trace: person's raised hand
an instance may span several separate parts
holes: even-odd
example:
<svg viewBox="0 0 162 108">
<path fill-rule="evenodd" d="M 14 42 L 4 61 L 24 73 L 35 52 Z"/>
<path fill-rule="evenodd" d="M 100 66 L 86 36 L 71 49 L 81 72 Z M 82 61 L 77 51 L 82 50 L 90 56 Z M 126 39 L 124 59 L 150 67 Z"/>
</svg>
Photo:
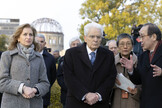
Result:
<svg viewBox="0 0 162 108">
<path fill-rule="evenodd" d="M 121 66 L 126 67 L 124 68 L 128 69 L 129 72 L 132 72 L 133 70 L 133 59 L 131 54 L 130 56 L 130 60 L 124 57 L 123 56 L 120 60 Z"/>
<path fill-rule="evenodd" d="M 152 65 L 151 63 L 151 67 L 153 68 L 153 77 L 160 76 L 162 76 L 162 69 L 156 65 Z"/>
</svg>

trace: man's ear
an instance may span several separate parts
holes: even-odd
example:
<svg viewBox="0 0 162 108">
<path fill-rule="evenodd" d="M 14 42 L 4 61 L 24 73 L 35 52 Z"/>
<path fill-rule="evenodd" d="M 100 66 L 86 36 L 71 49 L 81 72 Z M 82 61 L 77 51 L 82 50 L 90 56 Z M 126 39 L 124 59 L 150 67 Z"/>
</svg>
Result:
<svg viewBox="0 0 162 108">
<path fill-rule="evenodd" d="M 84 36 L 84 41 L 87 42 L 87 36 Z"/>
<path fill-rule="evenodd" d="M 157 40 L 157 36 L 158 35 L 154 34 L 153 33 L 152 38 L 155 42 Z"/>
</svg>

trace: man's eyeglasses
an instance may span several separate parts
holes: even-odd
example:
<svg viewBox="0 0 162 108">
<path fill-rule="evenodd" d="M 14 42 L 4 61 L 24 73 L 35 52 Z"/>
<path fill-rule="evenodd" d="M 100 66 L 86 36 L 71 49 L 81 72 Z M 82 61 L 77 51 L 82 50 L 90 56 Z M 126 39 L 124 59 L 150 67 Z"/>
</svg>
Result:
<svg viewBox="0 0 162 108">
<path fill-rule="evenodd" d="M 151 36 L 149 35 L 141 35 L 137 37 L 141 40 L 142 40 L 147 36 Z"/>
<path fill-rule="evenodd" d="M 89 35 L 91 36 L 87 36 L 92 39 L 97 38 L 98 39 L 102 39 L 102 36 L 101 36 Z"/>
</svg>

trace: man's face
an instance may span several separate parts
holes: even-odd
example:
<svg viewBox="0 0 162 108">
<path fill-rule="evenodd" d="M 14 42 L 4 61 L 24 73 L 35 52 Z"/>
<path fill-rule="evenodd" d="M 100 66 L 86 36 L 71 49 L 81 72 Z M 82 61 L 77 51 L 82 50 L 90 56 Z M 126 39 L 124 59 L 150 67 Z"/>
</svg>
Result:
<svg viewBox="0 0 162 108">
<path fill-rule="evenodd" d="M 73 41 L 70 45 L 70 48 L 75 47 L 77 47 L 80 43 L 80 41 L 78 40 Z"/>
<path fill-rule="evenodd" d="M 115 41 L 111 41 L 113 42 L 110 42 L 108 47 L 110 51 L 112 51 L 114 53 L 114 57 L 118 52 L 118 49 Z"/>
<path fill-rule="evenodd" d="M 59 52 L 53 52 L 53 55 L 55 59 L 59 58 L 60 54 L 59 56 Z"/>
<path fill-rule="evenodd" d="M 141 45 L 144 51 L 145 50 L 153 50 L 153 44 L 154 44 L 156 40 L 154 36 L 151 36 L 151 37 L 147 34 L 148 28 L 148 26 L 145 26 L 141 28 L 139 32 L 140 36 Z"/>
<path fill-rule="evenodd" d="M 83 37 L 85 38 L 84 39 L 88 46 L 92 51 L 94 51 L 98 48 L 99 48 L 102 38 L 102 35 L 100 29 L 95 28 L 91 28 L 89 31 L 88 35 Z"/>
<path fill-rule="evenodd" d="M 39 52 L 41 52 L 42 51 L 46 44 L 45 40 L 43 39 L 45 38 L 37 37 L 35 38 L 36 42 L 38 42 L 40 46 L 40 48 Z"/>
</svg>

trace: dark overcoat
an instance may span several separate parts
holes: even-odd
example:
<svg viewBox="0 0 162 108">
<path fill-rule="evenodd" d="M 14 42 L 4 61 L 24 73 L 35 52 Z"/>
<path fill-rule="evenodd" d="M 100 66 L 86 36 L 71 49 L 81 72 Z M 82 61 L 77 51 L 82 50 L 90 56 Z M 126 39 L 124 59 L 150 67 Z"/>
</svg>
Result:
<svg viewBox="0 0 162 108">
<path fill-rule="evenodd" d="M 44 50 L 42 56 L 43 54 L 44 61 L 46 66 L 47 72 L 47 76 L 50 83 L 50 85 L 49 92 L 44 96 L 43 97 L 43 105 L 47 105 L 47 107 L 50 103 L 51 88 L 56 79 L 56 62 L 54 56 L 53 58 L 53 54 L 52 56 L 49 52 L 46 51 L 48 50 Z"/>
<path fill-rule="evenodd" d="M 64 60 L 64 56 L 60 58 L 59 61 L 57 75 L 57 79 L 59 86 L 60 84 L 61 90 L 61 94 L 60 99 L 61 97 L 61 102 L 64 106 L 65 105 L 67 92 L 67 88 L 65 84 L 64 77 L 63 64 Z"/>
<path fill-rule="evenodd" d="M 2 93 L 0 93 L 0 107 L 1 105 Z M 0 51 L 0 59 L 1 57 L 2 51 L 1 53 Z"/>
<path fill-rule="evenodd" d="M 131 79 L 133 83 L 138 84 L 142 84 L 142 90 L 141 103 L 140 108 L 162 108 L 162 101 L 161 103 L 162 97 L 162 76 L 154 77 L 153 76 L 153 68 L 149 65 L 151 64 L 159 66 L 161 69 L 162 67 L 162 44 L 160 44 L 160 45 L 157 49 L 155 54 L 150 64 L 149 57 L 149 51 L 145 51 L 140 57 L 140 58 L 138 62 L 137 68 L 134 69 L 133 75 L 130 75 L 130 79 Z"/>
<path fill-rule="evenodd" d="M 93 66 L 92 66 L 90 61 L 88 55 L 86 47 L 86 43 L 84 43 L 84 44 L 78 47 L 75 47 L 68 50 L 67 51 L 65 55 L 64 62 L 64 70 L 65 82 L 68 89 L 67 97 L 66 102 L 66 108 L 108 108 L 108 106 L 109 102 L 108 102 L 110 91 L 114 85 L 116 76 L 116 70 L 114 62 L 114 56 L 112 52 L 107 49 L 100 47 L 97 49 L 96 58 Z M 87 104 L 82 101 L 83 96 L 89 92 L 94 92 L 92 93 L 98 92 L 102 97 L 102 101 L 98 102 L 95 104 L 91 106 Z"/>
</svg>

